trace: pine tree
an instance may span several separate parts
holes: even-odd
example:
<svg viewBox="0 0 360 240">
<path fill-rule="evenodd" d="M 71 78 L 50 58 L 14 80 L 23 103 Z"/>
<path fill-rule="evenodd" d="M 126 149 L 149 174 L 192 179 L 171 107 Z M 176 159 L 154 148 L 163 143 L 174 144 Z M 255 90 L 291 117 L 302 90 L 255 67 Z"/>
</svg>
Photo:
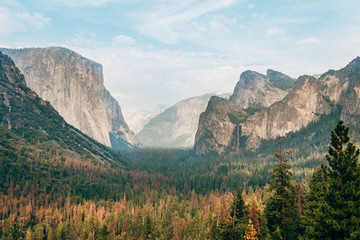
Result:
<svg viewBox="0 0 360 240">
<path fill-rule="evenodd" d="M 274 240 L 283 240 L 282 234 L 280 229 L 278 226 L 271 236 L 271 238 L 269 239 Z"/>
<path fill-rule="evenodd" d="M 246 231 L 248 227 L 247 225 L 248 223 L 248 211 L 242 196 L 242 192 L 240 187 L 238 189 L 234 197 L 234 200 L 229 210 L 230 210 L 230 218 L 229 220 L 221 221 L 219 224 L 219 238 L 222 239 L 243 239 Z"/>
<path fill-rule="evenodd" d="M 326 159 L 330 167 L 322 167 L 313 174 L 309 197 L 309 208 L 306 213 L 305 220 L 306 227 L 309 231 L 306 236 L 309 239 L 317 238 L 328 239 L 360 239 L 360 170 L 358 158 L 360 153 L 358 149 L 350 142 L 349 133 L 349 128 L 343 125 L 343 121 L 339 121 L 331 135 L 331 143 Z M 323 184 L 323 187 L 319 182 Z"/>
<path fill-rule="evenodd" d="M 292 176 L 291 167 L 288 163 L 288 159 L 284 158 L 281 149 L 281 137 L 280 140 L 280 153 L 274 153 L 275 157 L 279 160 L 275 165 L 273 169 L 273 172 L 270 178 L 272 182 L 272 184 L 269 190 L 273 193 L 266 203 L 265 211 L 264 212 L 268 221 L 268 227 L 271 233 L 275 234 L 276 230 L 279 228 L 281 235 L 284 240 L 289 239 L 296 239 L 297 217 L 297 211 L 295 203 L 296 195 L 296 189 L 292 182 Z"/>
<path fill-rule="evenodd" d="M 259 209 L 256 202 L 255 197 L 252 201 L 250 208 L 249 215 L 251 222 L 253 225 L 254 229 L 256 233 L 256 237 L 259 238 L 260 232 L 260 214 Z"/>
<path fill-rule="evenodd" d="M 309 186 L 310 187 L 310 191 L 307 196 L 307 206 L 304 217 L 302 222 L 304 226 L 305 230 L 305 239 L 321 239 L 323 236 L 323 232 L 326 232 L 326 223 L 327 217 L 325 214 L 324 209 L 328 209 L 328 205 L 325 200 L 327 194 L 329 190 L 329 182 L 328 175 L 324 166 L 320 165 L 314 172 L 312 175 Z"/>
<path fill-rule="evenodd" d="M 110 231 L 109 233 L 108 228 L 106 224 L 104 222 L 100 227 L 99 232 L 97 238 L 97 239 L 102 240 L 106 240 L 110 239 Z"/>
<path fill-rule="evenodd" d="M 153 239 L 152 232 L 153 232 L 152 227 L 152 223 L 151 219 L 149 215 L 146 215 L 144 225 L 144 234 L 143 234 L 145 239 Z"/>
</svg>

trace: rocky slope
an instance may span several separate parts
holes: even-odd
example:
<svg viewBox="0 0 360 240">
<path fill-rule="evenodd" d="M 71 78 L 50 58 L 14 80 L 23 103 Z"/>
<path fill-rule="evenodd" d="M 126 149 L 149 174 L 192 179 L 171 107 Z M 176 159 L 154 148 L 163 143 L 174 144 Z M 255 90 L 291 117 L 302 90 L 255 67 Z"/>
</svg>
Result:
<svg viewBox="0 0 360 240">
<path fill-rule="evenodd" d="M 51 104 L 60 114 L 66 121 L 89 136 L 100 142 L 117 150 L 127 150 L 141 146 L 136 137 L 129 129 L 122 115 L 121 108 L 117 102 L 104 87 L 102 68 L 100 64 L 87 59 L 72 51 L 64 48 L 56 47 L 50 48 L 34 48 L 14 50 L 15 49 L 2 49 L 2 51 L 11 57 L 24 75 L 28 86 L 34 91 L 43 99 L 50 102 Z"/>
<path fill-rule="evenodd" d="M 217 94 L 208 94 L 191 98 L 181 101 L 159 114 L 148 122 L 137 135 L 140 140 L 145 146 L 152 147 L 177 148 L 186 148 L 193 147 L 196 132 L 200 114 L 204 111 L 211 96 L 215 95 Z M 220 96 L 229 96 L 227 93 Z"/>
<path fill-rule="evenodd" d="M 68 156 L 76 159 L 89 160 L 108 165 L 117 165 L 123 161 L 122 157 L 114 153 L 106 147 L 87 136 L 67 123 L 50 104 L 42 99 L 34 92 L 27 87 L 24 77 L 11 59 L 0 52 L 0 129 L 6 127 L 7 134 L 4 129 L 0 133 L 2 140 L 0 147 L 0 155 L 11 156 L 20 148 L 24 148 L 21 152 L 25 152 L 51 155 L 55 155 L 62 160 Z"/>
<path fill-rule="evenodd" d="M 337 109 L 341 110 L 341 118 L 346 124 L 350 124 L 354 126 L 359 126 L 360 122 L 360 58 L 358 57 L 351 62 L 344 68 L 338 71 L 331 70 L 323 74 L 317 79 L 310 76 L 303 76 L 298 79 L 294 88 L 282 101 L 275 103 L 267 109 L 252 116 L 242 126 L 242 135 L 247 136 L 251 136 L 252 140 L 257 142 L 263 139 L 269 139 L 284 135 L 292 131 L 297 131 L 306 126 L 312 121 L 317 121 L 322 114 L 329 114 Z M 248 148 L 256 148 L 256 145 L 248 143 Z"/>
<path fill-rule="evenodd" d="M 340 111 L 340 118 L 347 124 L 355 126 L 360 126 L 360 59 L 358 56 L 344 68 L 337 71 L 331 70 L 323 74 L 318 78 L 306 75 L 298 78 L 294 87 L 281 101 L 274 102 L 267 108 L 247 117 L 244 121 L 238 123 L 236 128 L 240 129 L 239 133 L 236 138 L 229 141 L 228 147 L 232 145 L 236 141 L 244 143 L 248 149 L 254 149 L 260 146 L 262 140 L 267 140 L 286 135 L 287 133 L 299 131 L 301 128 L 306 127 L 312 122 L 318 121 L 321 116 L 328 115 L 334 112 Z M 214 147 L 210 146 L 201 150 L 194 148 L 198 154 L 211 152 Z M 222 153 L 222 151 L 217 150 L 216 153 Z M 199 125 L 199 129 L 203 126 Z"/>
<path fill-rule="evenodd" d="M 194 149 L 197 154 L 204 154 L 212 152 L 221 153 L 228 151 L 233 151 L 237 149 L 242 145 L 240 136 L 241 128 L 239 124 L 244 122 L 247 118 L 255 113 L 265 109 L 275 102 L 284 98 L 293 85 L 295 80 L 279 72 L 272 70 L 267 70 L 267 76 L 253 71 L 246 71 L 242 73 L 232 95 L 229 100 L 225 99 L 212 98 L 209 103 L 205 113 L 201 114 L 195 142 Z"/>
</svg>

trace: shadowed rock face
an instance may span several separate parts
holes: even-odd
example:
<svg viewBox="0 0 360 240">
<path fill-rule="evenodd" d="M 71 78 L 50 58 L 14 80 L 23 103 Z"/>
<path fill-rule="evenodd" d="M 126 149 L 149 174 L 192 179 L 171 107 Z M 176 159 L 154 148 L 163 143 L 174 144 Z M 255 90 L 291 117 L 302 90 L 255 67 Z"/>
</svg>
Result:
<svg viewBox="0 0 360 240">
<path fill-rule="evenodd" d="M 52 47 L 50 48 L 36 48 L 15 50 L 11 49 L 1 49 L 4 53 L 9 55 L 24 75 L 28 86 L 34 91 L 43 99 L 49 101 L 52 105 L 66 121 L 89 136 L 102 143 L 108 146 L 116 146 L 115 150 L 125 150 L 141 146 L 135 136 L 129 129 L 122 115 L 121 108 L 117 102 L 104 87 L 103 79 L 102 66 L 97 63 L 85 58 L 74 52 L 64 48 Z"/>
<path fill-rule="evenodd" d="M 235 139 L 230 139 L 227 148 L 231 150 L 230 146 L 234 145 L 234 142 L 245 141 L 247 148 L 253 149 L 258 147 L 263 139 L 272 139 L 279 136 L 283 136 L 290 132 L 295 132 L 306 126 L 312 121 L 317 121 L 322 114 L 326 115 L 337 109 L 341 109 L 341 118 L 345 123 L 360 126 L 360 58 L 358 57 L 351 62 L 344 68 L 338 71 L 331 70 L 323 74 L 317 79 L 311 76 L 302 76 L 298 78 L 294 87 L 282 100 L 273 102 L 270 106 L 249 116 L 243 121 L 238 123 L 238 127 L 240 130 Z M 218 123 L 206 130 L 209 131 L 218 132 L 220 131 L 234 133 L 232 129 L 223 127 L 224 123 Z M 247 76 L 253 76 L 255 85 L 263 84 L 264 75 L 259 75 L 250 71 Z M 209 152 L 216 148 L 211 144 L 199 151 L 195 150 L 198 154 Z M 212 121 L 210 116 L 210 119 L 202 119 L 203 125 L 199 125 L 199 129 L 207 126 L 204 122 Z M 251 82 L 244 78 L 244 83 L 238 83 L 237 87 L 244 86 Z M 215 126 L 222 128 L 214 131 Z M 219 121 L 229 121 L 220 118 Z M 223 151 L 216 150 L 217 154 Z M 207 140 L 208 143 L 213 140 Z M 202 132 L 205 132 L 202 128 Z"/>
<path fill-rule="evenodd" d="M 235 88 L 229 100 L 216 98 L 211 98 L 205 113 L 201 114 L 198 129 L 196 136 L 194 149 L 197 154 L 204 154 L 212 152 L 220 154 L 225 152 L 237 150 L 243 143 L 244 139 L 241 134 L 242 130 L 241 124 L 244 123 L 247 118 L 255 113 L 265 109 L 275 102 L 283 99 L 294 84 L 295 80 L 279 72 L 268 70 L 266 75 L 261 74 L 253 71 L 246 71 L 241 74 L 240 79 Z"/>
<path fill-rule="evenodd" d="M 229 150 L 233 150 L 236 144 L 235 136 L 239 133 L 238 130 L 237 125 L 244 120 L 247 114 L 237 105 L 227 99 L 218 97 L 212 97 L 209 102 L 205 112 L 201 113 L 199 123 L 199 127 L 196 134 L 194 149 L 197 154 L 216 153 L 221 154 Z"/>
<path fill-rule="evenodd" d="M 106 165 L 117 165 L 123 161 L 121 156 L 117 155 L 106 147 L 87 136 L 67 123 L 49 103 L 40 98 L 36 93 L 26 86 L 25 79 L 10 57 L 0 52 L 0 124 L 12 130 L 14 135 L 18 135 L 19 139 L 27 140 L 29 145 L 32 142 L 38 141 L 38 145 L 33 149 L 42 148 L 41 141 L 50 141 L 55 144 L 52 151 L 60 149 L 65 151 L 76 157 L 84 156 L 84 160 L 92 159 Z M 86 156 L 84 150 L 92 155 Z M 10 137 L 9 141 L 18 141 Z"/>
</svg>

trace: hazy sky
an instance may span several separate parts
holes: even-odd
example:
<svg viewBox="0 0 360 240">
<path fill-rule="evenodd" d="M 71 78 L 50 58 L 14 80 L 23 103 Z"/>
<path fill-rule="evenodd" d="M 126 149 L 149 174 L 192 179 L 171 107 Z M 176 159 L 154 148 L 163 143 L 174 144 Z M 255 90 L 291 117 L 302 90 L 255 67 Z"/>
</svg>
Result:
<svg viewBox="0 0 360 240">
<path fill-rule="evenodd" d="M 315 74 L 325 72 L 330 68 L 339 69 L 360 54 L 360 1 L 333 0 L 297 0 L 259 1 L 225 0 L 221 1 L 209 0 L 82 0 L 0 0 L 0 47 L 64 46 L 104 65 L 105 85 L 123 108 L 128 109 L 132 107 L 154 108 L 159 104 L 171 105 L 182 99 L 215 91 L 231 92 L 239 78 L 240 73 L 248 68 L 264 73 L 268 67 L 295 77 L 304 74 Z"/>
</svg>

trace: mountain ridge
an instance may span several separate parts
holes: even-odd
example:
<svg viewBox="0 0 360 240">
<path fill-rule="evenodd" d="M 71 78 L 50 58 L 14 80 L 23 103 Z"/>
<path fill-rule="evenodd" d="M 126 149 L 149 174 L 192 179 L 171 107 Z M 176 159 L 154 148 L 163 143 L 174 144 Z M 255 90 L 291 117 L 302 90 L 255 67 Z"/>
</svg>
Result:
<svg viewBox="0 0 360 240">
<path fill-rule="evenodd" d="M 194 148 L 195 153 L 199 155 L 209 152 L 222 153 L 235 151 L 244 144 L 240 142 L 241 126 L 238 125 L 243 123 L 246 119 L 269 106 L 273 103 L 281 100 L 289 91 L 291 86 L 295 83 L 293 79 L 279 72 L 272 70 L 268 70 L 266 75 L 253 71 L 247 70 L 241 74 L 232 94 L 229 99 L 218 99 L 214 98 L 210 100 L 206 109 L 205 113 L 200 115 L 200 119 L 195 141 Z M 286 82 L 285 90 L 277 87 L 278 82 Z M 223 110 L 215 104 L 219 104 L 225 108 Z M 249 138 L 253 141 L 257 140 Z"/>
<path fill-rule="evenodd" d="M 141 146 L 136 137 L 129 129 L 123 117 L 120 106 L 104 86 L 102 69 L 102 65 L 96 62 L 86 58 L 71 50 L 59 47 L 43 48 L 7 49 L 0 49 L 11 57 L 24 75 L 28 86 L 38 94 L 42 98 L 50 102 L 59 113 L 63 116 L 65 120 L 91 137 L 100 142 L 108 146 L 116 146 L 115 150 L 130 150 Z"/>
<path fill-rule="evenodd" d="M 10 57 L 0 52 L 0 96 L 2 100 L 0 103 L 0 124 L 7 129 L 31 146 L 35 146 L 35 148 L 44 151 L 48 151 L 52 148 L 58 152 L 62 152 L 65 155 L 73 155 L 77 158 L 87 159 L 102 164 L 116 166 L 123 163 L 123 158 L 84 134 L 67 123 L 50 104 L 42 99 L 33 91 L 27 87 L 25 79 Z M 9 145 L 13 148 L 22 146 L 12 146 L 11 138 L 0 144 L 3 145 Z M 42 146 L 46 146 L 44 150 Z"/>
<path fill-rule="evenodd" d="M 329 70 L 317 78 L 307 75 L 300 76 L 296 81 L 294 86 L 282 100 L 273 102 L 270 106 L 254 113 L 253 115 L 247 117 L 243 122 L 239 122 L 235 129 L 241 129 L 237 139 L 229 141 L 228 147 L 235 142 L 241 140 L 247 149 L 254 149 L 258 148 L 263 140 L 268 140 L 283 136 L 291 132 L 296 132 L 305 127 L 311 122 L 315 122 L 319 120 L 321 115 L 328 115 L 340 108 L 340 117 L 345 123 L 354 126 L 360 126 L 359 116 L 360 114 L 360 58 L 358 57 L 353 60 L 345 67 L 339 70 Z M 193 148 L 197 154 L 203 154 L 213 149 L 213 145 L 200 151 L 196 148 Z M 228 152 L 234 152 L 230 147 Z M 223 153 L 223 151 L 217 151 L 217 153 Z M 199 125 L 199 130 L 203 127 Z"/>
</svg>

